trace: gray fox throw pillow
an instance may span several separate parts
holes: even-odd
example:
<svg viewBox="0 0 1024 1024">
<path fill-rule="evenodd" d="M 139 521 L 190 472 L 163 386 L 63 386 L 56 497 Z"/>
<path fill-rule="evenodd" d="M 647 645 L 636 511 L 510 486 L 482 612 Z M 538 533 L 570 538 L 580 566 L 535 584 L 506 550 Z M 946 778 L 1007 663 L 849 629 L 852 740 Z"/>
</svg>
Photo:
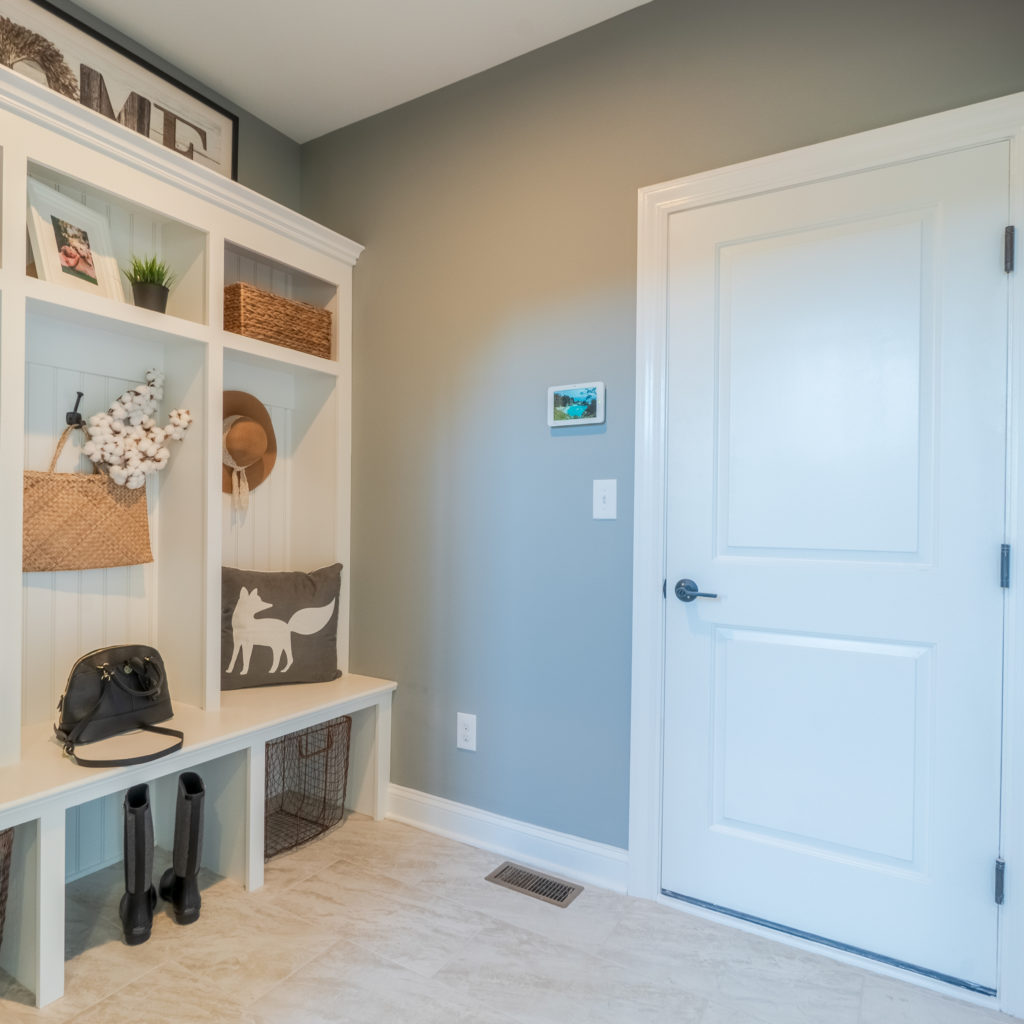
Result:
<svg viewBox="0 0 1024 1024">
<path fill-rule="evenodd" d="M 336 564 L 309 573 L 293 572 L 259 572 L 222 567 L 222 689 L 226 690 L 281 683 L 319 682 L 333 680 L 342 674 L 337 666 L 337 641 L 338 611 L 342 565 Z"/>
</svg>

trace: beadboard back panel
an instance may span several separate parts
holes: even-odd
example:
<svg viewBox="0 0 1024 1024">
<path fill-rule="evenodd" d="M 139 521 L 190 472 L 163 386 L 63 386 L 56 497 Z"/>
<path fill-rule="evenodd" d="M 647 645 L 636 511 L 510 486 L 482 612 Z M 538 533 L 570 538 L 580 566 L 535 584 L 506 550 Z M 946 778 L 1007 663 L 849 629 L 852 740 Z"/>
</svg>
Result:
<svg viewBox="0 0 1024 1024">
<path fill-rule="evenodd" d="M 273 470 L 261 484 L 250 492 L 249 507 L 246 511 L 233 510 L 230 495 L 224 494 L 222 502 L 223 554 L 224 564 L 232 567 L 265 571 L 283 571 L 291 568 L 291 537 L 292 461 L 290 457 L 292 409 L 265 403 L 268 409 L 275 434 L 278 452 Z"/>
<path fill-rule="evenodd" d="M 123 854 L 123 799 L 121 793 L 116 793 L 70 808 L 66 811 L 65 834 L 65 878 L 69 882 L 120 861 Z"/>
</svg>

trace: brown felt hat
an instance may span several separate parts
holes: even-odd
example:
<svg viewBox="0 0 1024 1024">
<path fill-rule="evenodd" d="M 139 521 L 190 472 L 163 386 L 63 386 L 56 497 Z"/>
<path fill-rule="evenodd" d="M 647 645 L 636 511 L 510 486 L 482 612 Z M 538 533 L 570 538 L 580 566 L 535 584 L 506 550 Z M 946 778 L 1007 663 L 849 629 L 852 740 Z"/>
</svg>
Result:
<svg viewBox="0 0 1024 1024">
<path fill-rule="evenodd" d="M 268 410 L 258 399 L 247 393 L 239 391 L 224 391 L 223 410 L 224 423 L 223 448 L 239 468 L 244 468 L 250 491 L 264 481 L 270 473 L 276 461 L 276 439 Z M 232 494 L 232 469 L 225 460 L 222 469 L 222 491 L 228 494 Z"/>
</svg>

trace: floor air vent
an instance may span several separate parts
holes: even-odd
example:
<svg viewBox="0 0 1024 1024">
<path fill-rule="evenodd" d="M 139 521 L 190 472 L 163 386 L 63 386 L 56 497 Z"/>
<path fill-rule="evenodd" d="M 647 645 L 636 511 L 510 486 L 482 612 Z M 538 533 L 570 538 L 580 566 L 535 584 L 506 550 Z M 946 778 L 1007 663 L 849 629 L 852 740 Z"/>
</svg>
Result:
<svg viewBox="0 0 1024 1024">
<path fill-rule="evenodd" d="M 537 873 L 512 862 L 506 862 L 487 876 L 486 880 L 560 907 L 567 907 L 583 890 L 582 886 Z"/>
</svg>

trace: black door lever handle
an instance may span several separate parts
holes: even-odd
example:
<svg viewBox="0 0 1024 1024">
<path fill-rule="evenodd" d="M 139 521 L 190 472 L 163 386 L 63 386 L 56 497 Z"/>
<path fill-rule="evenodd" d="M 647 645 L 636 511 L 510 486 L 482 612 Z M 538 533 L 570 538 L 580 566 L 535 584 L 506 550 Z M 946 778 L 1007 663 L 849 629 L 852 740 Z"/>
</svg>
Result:
<svg viewBox="0 0 1024 1024">
<path fill-rule="evenodd" d="M 674 588 L 675 595 L 681 602 L 688 603 L 694 601 L 697 597 L 708 598 L 717 598 L 718 594 L 707 592 L 700 592 L 698 584 L 694 580 L 684 578 L 677 581 Z"/>
</svg>

